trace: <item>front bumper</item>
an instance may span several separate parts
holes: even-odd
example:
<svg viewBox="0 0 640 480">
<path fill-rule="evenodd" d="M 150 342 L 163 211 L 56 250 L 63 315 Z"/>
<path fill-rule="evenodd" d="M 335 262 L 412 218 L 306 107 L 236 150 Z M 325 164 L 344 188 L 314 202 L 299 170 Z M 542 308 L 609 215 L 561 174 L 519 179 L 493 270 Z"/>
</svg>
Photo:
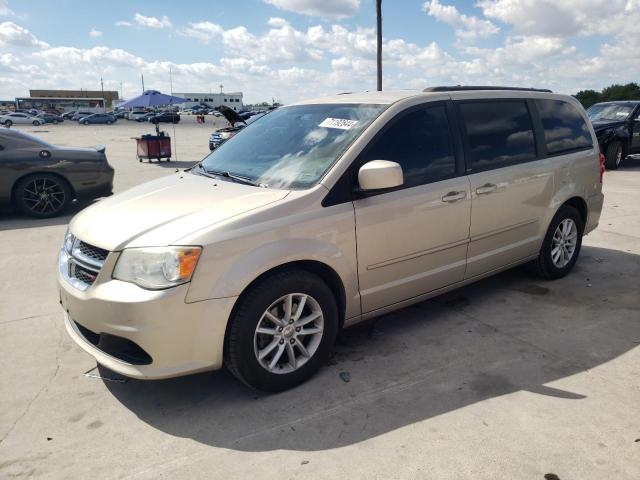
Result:
<svg viewBox="0 0 640 480">
<path fill-rule="evenodd" d="M 65 312 L 64 320 L 67 331 L 77 344 L 104 366 L 123 375 L 140 379 L 157 379 L 173 377 L 202 371 L 219 369 L 222 365 L 224 338 L 227 322 L 236 297 L 184 303 L 189 284 L 158 291 L 145 290 L 133 284 L 111 279 L 101 282 L 99 277 L 95 284 L 84 291 L 79 290 L 71 285 L 58 273 L 60 292 L 60 302 Z M 132 342 L 149 355 L 150 361 L 145 364 L 125 360 L 105 351 L 87 332 L 123 339 Z"/>
</svg>

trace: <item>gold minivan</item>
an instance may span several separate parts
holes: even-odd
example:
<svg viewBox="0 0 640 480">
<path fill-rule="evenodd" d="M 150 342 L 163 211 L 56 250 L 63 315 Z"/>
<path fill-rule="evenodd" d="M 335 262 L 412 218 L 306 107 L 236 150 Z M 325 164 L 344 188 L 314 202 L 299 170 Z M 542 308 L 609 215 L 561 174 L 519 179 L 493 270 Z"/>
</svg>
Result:
<svg viewBox="0 0 640 480">
<path fill-rule="evenodd" d="M 191 169 L 141 185 L 90 206 L 72 219 L 59 256 L 59 286 L 66 327 L 72 338 L 101 364 L 128 377 L 158 379 L 227 367 L 240 381 L 266 391 L 283 390 L 305 381 L 327 361 L 339 329 L 420 301 L 520 264 L 529 263 L 545 278 L 556 279 L 568 274 L 578 258 L 582 237 L 597 227 L 601 211 L 603 166 L 594 131 L 576 99 L 542 90 L 499 87 L 434 87 L 427 90 L 346 94 L 302 102 L 275 110 L 247 127 Z"/>
</svg>

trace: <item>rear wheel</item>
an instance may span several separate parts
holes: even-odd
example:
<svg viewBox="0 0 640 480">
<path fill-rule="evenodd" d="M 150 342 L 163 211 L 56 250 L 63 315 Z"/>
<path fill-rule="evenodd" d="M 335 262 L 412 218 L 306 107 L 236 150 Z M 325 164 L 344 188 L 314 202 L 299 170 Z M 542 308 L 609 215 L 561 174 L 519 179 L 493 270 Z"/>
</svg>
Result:
<svg viewBox="0 0 640 480">
<path fill-rule="evenodd" d="M 71 191 L 66 181 L 56 175 L 46 174 L 38 174 L 28 176 L 20 180 L 16 186 L 14 193 L 14 199 L 17 206 L 22 212 L 28 215 L 39 218 L 47 218 L 56 216 L 62 213 L 68 206 L 72 199 Z"/>
<path fill-rule="evenodd" d="M 240 303 L 230 320 L 225 347 L 225 365 L 239 380 L 256 389 L 274 392 L 291 388 L 307 380 L 327 361 L 336 337 L 338 326 L 338 313 L 335 299 L 330 289 L 317 275 L 301 270 L 286 270 L 263 279 L 242 296 Z"/>
<path fill-rule="evenodd" d="M 58 124 L 59 123 L 57 119 L 55 119 L 51 122 L 54 124 Z"/>
<path fill-rule="evenodd" d="M 578 258 L 581 247 L 582 237 L 584 229 L 584 222 L 579 212 L 573 207 L 569 205 L 562 205 L 551 222 L 542 245 L 539 256 L 531 265 L 537 274 L 548 279 L 557 279 L 565 276 L 570 272 Z"/>
<path fill-rule="evenodd" d="M 606 149 L 605 158 L 605 166 L 607 170 L 613 170 L 618 169 L 625 157 L 624 147 L 621 141 L 615 140 L 608 145 Z"/>
<path fill-rule="evenodd" d="M 106 122 L 107 125 L 111 125 L 112 123 L 113 122 L 109 120 L 107 121 Z"/>
</svg>

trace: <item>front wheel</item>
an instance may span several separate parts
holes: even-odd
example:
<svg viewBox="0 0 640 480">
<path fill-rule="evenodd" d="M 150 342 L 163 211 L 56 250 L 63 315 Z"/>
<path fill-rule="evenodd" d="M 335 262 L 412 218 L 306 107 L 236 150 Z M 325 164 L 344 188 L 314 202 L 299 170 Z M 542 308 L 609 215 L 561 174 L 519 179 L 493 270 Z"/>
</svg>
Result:
<svg viewBox="0 0 640 480">
<path fill-rule="evenodd" d="M 112 121 L 107 121 L 106 123 L 107 125 L 111 125 L 112 123 Z"/>
<path fill-rule="evenodd" d="M 613 170 L 618 169 L 625 157 L 624 151 L 624 147 L 621 141 L 615 140 L 608 145 L 606 149 L 605 156 L 605 166 L 607 170 Z"/>
<path fill-rule="evenodd" d="M 337 335 L 338 325 L 338 312 L 335 299 L 331 290 L 317 275 L 301 270 L 286 270 L 270 276 L 260 281 L 239 299 L 239 304 L 231 318 L 225 344 L 225 365 L 239 380 L 256 389 L 273 392 L 285 390 L 302 383 L 315 374 L 328 359 Z"/>
<path fill-rule="evenodd" d="M 87 125 L 90 123 L 87 121 L 81 122 L 83 125 Z"/>
<path fill-rule="evenodd" d="M 584 222 L 579 212 L 573 207 L 569 205 L 562 205 L 552 220 L 544 239 L 538 259 L 532 262 L 535 272 L 546 279 L 557 279 L 566 276 L 572 269 L 579 256 L 584 228 Z"/>
<path fill-rule="evenodd" d="M 41 123 L 37 121 L 34 121 L 31 123 L 35 126 L 39 126 L 40 124 Z"/>
<path fill-rule="evenodd" d="M 10 120 L 6 120 L 4 123 L 5 126 L 8 127 L 12 127 L 10 126 L 14 123 Z"/>
<path fill-rule="evenodd" d="M 57 119 L 55 119 L 51 122 L 54 124 L 58 124 L 59 123 Z"/>
</svg>

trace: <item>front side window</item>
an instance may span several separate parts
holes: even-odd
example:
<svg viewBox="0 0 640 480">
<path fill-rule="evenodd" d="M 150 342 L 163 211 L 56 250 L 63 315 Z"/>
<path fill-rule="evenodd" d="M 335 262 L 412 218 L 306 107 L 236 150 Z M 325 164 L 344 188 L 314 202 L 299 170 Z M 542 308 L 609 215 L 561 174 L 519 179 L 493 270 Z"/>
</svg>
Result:
<svg viewBox="0 0 640 480">
<path fill-rule="evenodd" d="M 451 177 L 455 175 L 456 168 L 445 107 L 441 106 L 423 107 L 404 115 L 393 123 L 372 141 L 371 145 L 364 151 L 358 165 L 374 160 L 388 160 L 398 163 L 402 168 L 404 176 L 404 187 L 407 188 Z"/>
<path fill-rule="evenodd" d="M 549 154 L 555 154 L 592 147 L 591 135 L 585 121 L 576 108 L 576 107 L 565 101 L 544 99 L 546 100 L 535 100 L 540 117 L 543 126 L 547 150 Z"/>
<path fill-rule="evenodd" d="M 536 158 L 535 140 L 531 118 L 525 101 L 519 100 L 502 101 L 465 102 L 459 104 L 462 120 L 466 128 L 471 165 L 471 170 L 483 170 L 500 167 L 532 160 Z"/>
<path fill-rule="evenodd" d="M 204 169 L 214 172 L 221 172 L 244 177 L 252 181 L 271 188 L 282 188 L 303 189 L 314 185 L 354 140 L 368 125 L 384 111 L 387 105 L 345 104 L 318 104 L 287 107 L 275 110 L 249 125 L 208 155 L 201 164 Z"/>
</svg>

